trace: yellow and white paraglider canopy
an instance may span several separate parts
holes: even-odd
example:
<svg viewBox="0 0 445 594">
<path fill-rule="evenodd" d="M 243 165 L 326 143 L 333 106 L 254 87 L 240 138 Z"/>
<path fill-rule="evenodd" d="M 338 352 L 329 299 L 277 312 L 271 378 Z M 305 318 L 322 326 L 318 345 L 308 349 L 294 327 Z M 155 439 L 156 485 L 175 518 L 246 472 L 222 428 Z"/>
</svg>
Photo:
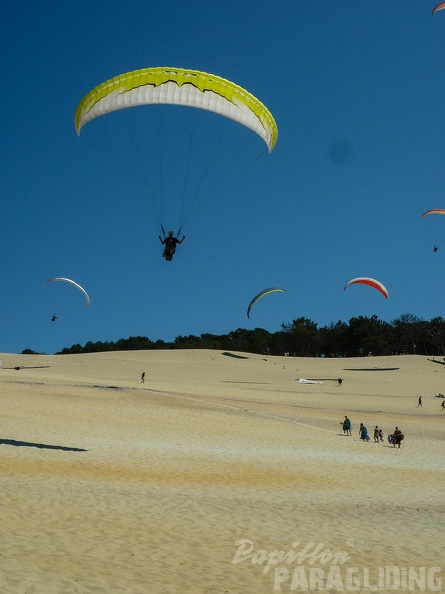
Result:
<svg viewBox="0 0 445 594">
<path fill-rule="evenodd" d="M 215 75 L 195 70 L 167 67 L 156 67 L 137 70 L 122 74 L 104 82 L 93 89 L 80 101 L 75 113 L 75 127 L 78 134 L 86 123 L 98 116 L 129 107 L 156 104 L 167 104 L 188 106 L 206 110 L 225 116 L 249 128 L 259 135 L 266 143 L 270 152 L 274 149 L 278 135 L 277 126 L 271 113 L 259 100 L 246 90 L 232 82 Z"/>
</svg>

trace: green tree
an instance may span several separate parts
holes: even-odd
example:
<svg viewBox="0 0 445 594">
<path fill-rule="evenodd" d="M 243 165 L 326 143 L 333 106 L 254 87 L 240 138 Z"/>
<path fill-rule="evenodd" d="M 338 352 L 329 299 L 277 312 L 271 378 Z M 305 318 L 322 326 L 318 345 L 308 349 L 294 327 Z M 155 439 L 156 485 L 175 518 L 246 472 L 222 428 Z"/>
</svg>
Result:
<svg viewBox="0 0 445 594">
<path fill-rule="evenodd" d="M 429 325 L 428 333 L 432 340 L 433 349 L 432 352 L 437 355 L 445 353 L 444 352 L 445 324 L 445 320 L 441 317 L 437 317 L 432 319 Z"/>
<path fill-rule="evenodd" d="M 425 334 L 425 330 L 422 319 L 410 313 L 406 313 L 391 321 L 391 324 L 393 329 L 391 333 L 392 337 L 392 350 L 393 354 L 415 354 L 422 351 L 420 344 L 425 343 L 425 336 L 421 336 Z"/>
<path fill-rule="evenodd" d="M 343 322 L 339 321 L 319 329 L 319 349 L 320 353 L 328 357 L 335 357 L 344 356 L 347 350 L 346 344 L 347 342 L 347 337 L 348 325 Z"/>
<path fill-rule="evenodd" d="M 359 316 L 359 318 L 350 318 L 347 334 L 347 350 L 348 356 L 362 356 L 371 353 L 375 355 L 380 355 L 391 354 L 391 337 L 389 324 L 378 319 L 376 315 L 369 317 Z"/>
<path fill-rule="evenodd" d="M 300 356 L 314 356 L 318 351 L 318 345 L 317 324 L 314 322 L 304 317 L 300 317 L 299 319 L 293 320 L 291 324 L 281 324 L 282 331 L 284 338 L 283 344 L 285 345 L 285 352 L 289 352 L 291 355 Z"/>
</svg>

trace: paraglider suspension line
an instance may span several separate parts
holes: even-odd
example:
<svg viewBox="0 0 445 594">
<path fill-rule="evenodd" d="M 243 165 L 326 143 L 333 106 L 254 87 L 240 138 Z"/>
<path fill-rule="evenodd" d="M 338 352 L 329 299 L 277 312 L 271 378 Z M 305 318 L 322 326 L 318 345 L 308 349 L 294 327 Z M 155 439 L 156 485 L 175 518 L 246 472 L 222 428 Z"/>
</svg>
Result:
<svg viewBox="0 0 445 594">
<path fill-rule="evenodd" d="M 182 223 L 184 214 L 185 204 L 185 200 L 187 192 L 190 166 L 191 152 L 192 152 L 193 132 L 190 136 L 189 148 L 188 152 L 186 170 L 182 199 L 180 219 L 181 226 L 182 228 Z"/>
</svg>

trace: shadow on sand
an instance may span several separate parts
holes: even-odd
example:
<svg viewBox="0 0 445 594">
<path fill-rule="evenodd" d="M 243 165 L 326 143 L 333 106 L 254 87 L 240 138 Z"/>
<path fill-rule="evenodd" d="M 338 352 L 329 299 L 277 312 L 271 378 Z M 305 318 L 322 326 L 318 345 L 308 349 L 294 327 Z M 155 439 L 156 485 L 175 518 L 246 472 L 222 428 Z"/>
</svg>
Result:
<svg viewBox="0 0 445 594">
<path fill-rule="evenodd" d="M 439 364 L 444 365 L 445 365 L 445 360 L 440 361 L 440 360 L 433 359 L 427 358 L 428 361 Z"/>
<path fill-rule="evenodd" d="M 6 367 L 1 368 L 4 369 L 12 369 L 16 370 L 27 369 L 32 369 L 47 368 L 51 367 L 48 365 L 45 365 L 41 366 L 24 366 Z"/>
<path fill-rule="evenodd" d="M 245 381 L 235 381 L 225 380 L 221 380 L 222 383 L 242 384 L 248 384 L 263 385 L 270 384 L 270 382 L 263 382 Z"/>
<path fill-rule="evenodd" d="M 381 368 L 377 367 L 373 367 L 371 368 L 344 368 L 344 370 L 349 371 L 391 371 L 398 370 L 401 368 L 397 367 L 389 367 Z"/>
<path fill-rule="evenodd" d="M 76 448 L 70 447 L 45 444 L 19 441 L 8 439 L 0 439 L 0 445 L 9 445 L 19 447 L 32 447 L 44 449 L 59 450 L 66 451 L 83 452 L 88 450 L 80 448 Z"/>
<path fill-rule="evenodd" d="M 222 355 L 235 358 L 238 359 L 249 359 L 249 357 L 245 356 L 238 355 L 228 352 L 222 352 Z"/>
</svg>

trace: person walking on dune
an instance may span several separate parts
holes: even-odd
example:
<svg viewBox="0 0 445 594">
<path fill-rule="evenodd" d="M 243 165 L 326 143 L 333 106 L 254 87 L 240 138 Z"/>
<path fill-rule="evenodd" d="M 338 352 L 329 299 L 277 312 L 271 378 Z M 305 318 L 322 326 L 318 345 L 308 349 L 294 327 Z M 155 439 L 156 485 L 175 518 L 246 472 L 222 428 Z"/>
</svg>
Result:
<svg viewBox="0 0 445 594">
<path fill-rule="evenodd" d="M 367 429 L 362 422 L 361 424 L 360 422 L 359 435 L 361 440 L 365 441 L 369 441 L 370 439 Z"/>
<path fill-rule="evenodd" d="M 404 436 L 401 430 L 397 427 L 396 427 L 393 433 L 393 445 L 395 448 L 397 444 L 398 448 L 402 447 L 401 446 L 401 442 L 404 438 Z"/>
<path fill-rule="evenodd" d="M 143 372 L 141 376 L 141 383 L 145 383 L 145 372 Z"/>
<path fill-rule="evenodd" d="M 350 420 L 346 415 L 345 418 L 343 422 L 342 421 L 344 435 L 352 436 L 352 424 Z"/>
</svg>

